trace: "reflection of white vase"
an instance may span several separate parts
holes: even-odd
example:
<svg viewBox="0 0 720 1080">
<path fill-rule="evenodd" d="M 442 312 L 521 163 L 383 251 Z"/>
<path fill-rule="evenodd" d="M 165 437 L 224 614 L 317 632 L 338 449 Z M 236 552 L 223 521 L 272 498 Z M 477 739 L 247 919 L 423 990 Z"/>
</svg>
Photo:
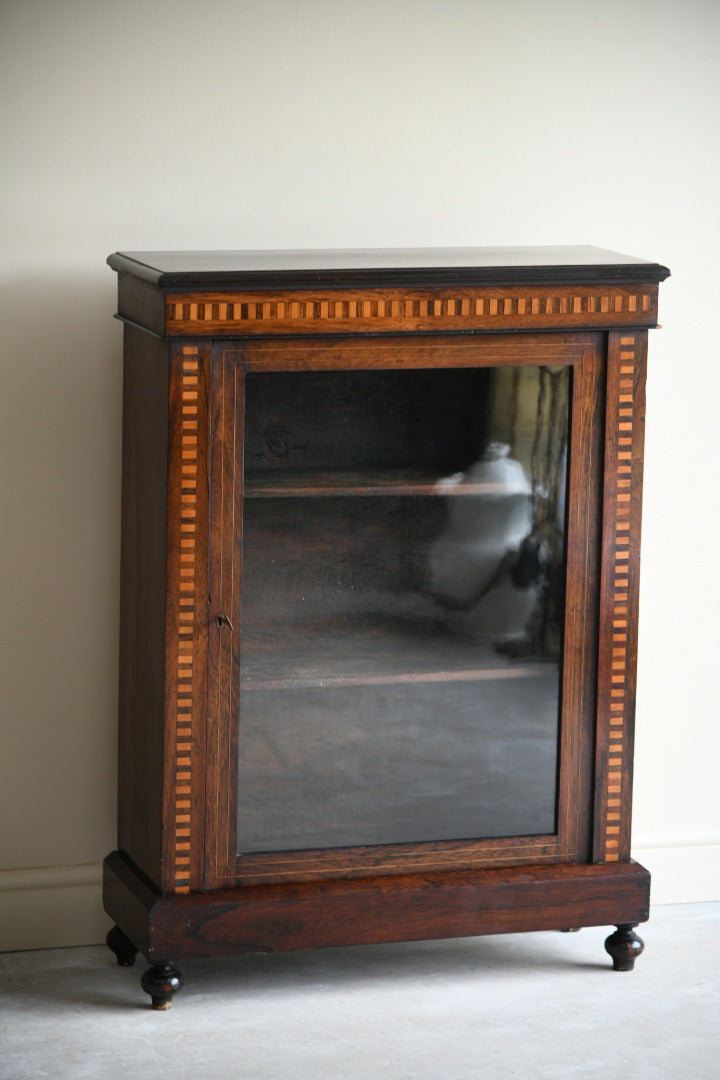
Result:
<svg viewBox="0 0 720 1080">
<path fill-rule="evenodd" d="M 509 446 L 491 442 L 482 458 L 465 472 L 439 482 L 439 486 L 448 498 L 448 524 L 444 534 L 432 544 L 428 556 L 431 592 L 448 608 L 447 624 L 451 629 L 469 633 L 481 640 L 495 641 L 524 636 L 537 598 L 537 587 L 517 588 L 511 581 L 512 557 L 532 529 L 531 486 L 521 463 L 509 457 Z M 473 494 L 461 493 L 470 486 Z"/>
</svg>

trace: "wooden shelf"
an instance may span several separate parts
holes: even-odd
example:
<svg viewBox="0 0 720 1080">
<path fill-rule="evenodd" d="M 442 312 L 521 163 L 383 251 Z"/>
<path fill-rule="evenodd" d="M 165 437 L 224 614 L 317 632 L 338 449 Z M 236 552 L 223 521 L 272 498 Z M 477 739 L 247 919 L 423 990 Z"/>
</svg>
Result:
<svg viewBox="0 0 720 1080">
<path fill-rule="evenodd" d="M 535 677 L 544 670 L 540 664 L 511 668 L 500 667 L 491 669 L 457 670 L 442 670 L 430 672 L 420 672 L 410 671 L 393 674 L 341 675 L 292 675 L 264 679 L 252 678 L 241 679 L 241 687 L 242 691 L 255 690 L 302 689 L 381 685 L 418 684 L 438 682 L 466 682 L 473 681 L 528 678 Z"/>
<path fill-rule="evenodd" d="M 244 497 L 253 499 L 343 496 L 363 497 L 374 496 L 436 496 L 528 495 L 527 487 L 523 486 L 477 482 L 464 479 L 462 472 L 449 477 L 396 470 L 378 471 L 334 471 L 254 470 L 245 475 Z"/>
<path fill-rule="evenodd" d="M 275 647 L 245 645 L 242 649 L 240 684 L 243 691 L 384 686 L 411 684 L 452 683 L 525 679 L 547 675 L 553 669 L 551 664 L 531 658 L 516 661 L 488 647 L 459 642 L 450 638 L 443 641 L 423 640 L 407 634 L 386 632 L 373 635 L 362 647 L 339 636 L 307 635 L 306 640 Z"/>
</svg>

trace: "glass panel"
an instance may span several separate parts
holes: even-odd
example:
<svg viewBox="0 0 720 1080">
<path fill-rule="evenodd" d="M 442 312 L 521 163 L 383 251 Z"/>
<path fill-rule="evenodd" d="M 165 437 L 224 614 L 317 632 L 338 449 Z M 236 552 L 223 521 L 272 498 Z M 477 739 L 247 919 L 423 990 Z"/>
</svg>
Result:
<svg viewBox="0 0 720 1080">
<path fill-rule="evenodd" d="M 238 824 L 238 850 L 248 852 L 541 834 L 555 832 L 564 576 L 565 489 L 571 369 L 528 366 L 498 369 L 248 374 L 246 381 Z"/>
</svg>

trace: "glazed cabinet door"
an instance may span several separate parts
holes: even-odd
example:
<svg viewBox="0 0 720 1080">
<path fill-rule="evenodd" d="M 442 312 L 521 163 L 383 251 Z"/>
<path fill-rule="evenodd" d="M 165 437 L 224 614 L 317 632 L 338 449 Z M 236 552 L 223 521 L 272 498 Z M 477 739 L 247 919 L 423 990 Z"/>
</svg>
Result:
<svg viewBox="0 0 720 1080">
<path fill-rule="evenodd" d="M 457 868 L 588 861 L 591 853 L 604 420 L 605 350 L 603 335 L 543 335 L 224 343 L 212 349 L 207 742 L 205 887 Z"/>
</svg>

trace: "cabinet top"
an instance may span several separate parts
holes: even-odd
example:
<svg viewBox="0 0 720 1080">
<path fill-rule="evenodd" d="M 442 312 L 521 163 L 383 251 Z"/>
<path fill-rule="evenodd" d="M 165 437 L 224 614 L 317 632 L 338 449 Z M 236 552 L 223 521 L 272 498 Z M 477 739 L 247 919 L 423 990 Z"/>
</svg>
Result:
<svg viewBox="0 0 720 1080">
<path fill-rule="evenodd" d="M 669 276 L 668 268 L 642 259 L 590 246 L 542 246 L 470 248 L 254 251 L 156 251 L 116 252 L 106 260 L 115 271 L 163 288 L 236 288 L 249 289 L 323 287 L 480 285 L 538 283 L 657 283 Z"/>
</svg>

